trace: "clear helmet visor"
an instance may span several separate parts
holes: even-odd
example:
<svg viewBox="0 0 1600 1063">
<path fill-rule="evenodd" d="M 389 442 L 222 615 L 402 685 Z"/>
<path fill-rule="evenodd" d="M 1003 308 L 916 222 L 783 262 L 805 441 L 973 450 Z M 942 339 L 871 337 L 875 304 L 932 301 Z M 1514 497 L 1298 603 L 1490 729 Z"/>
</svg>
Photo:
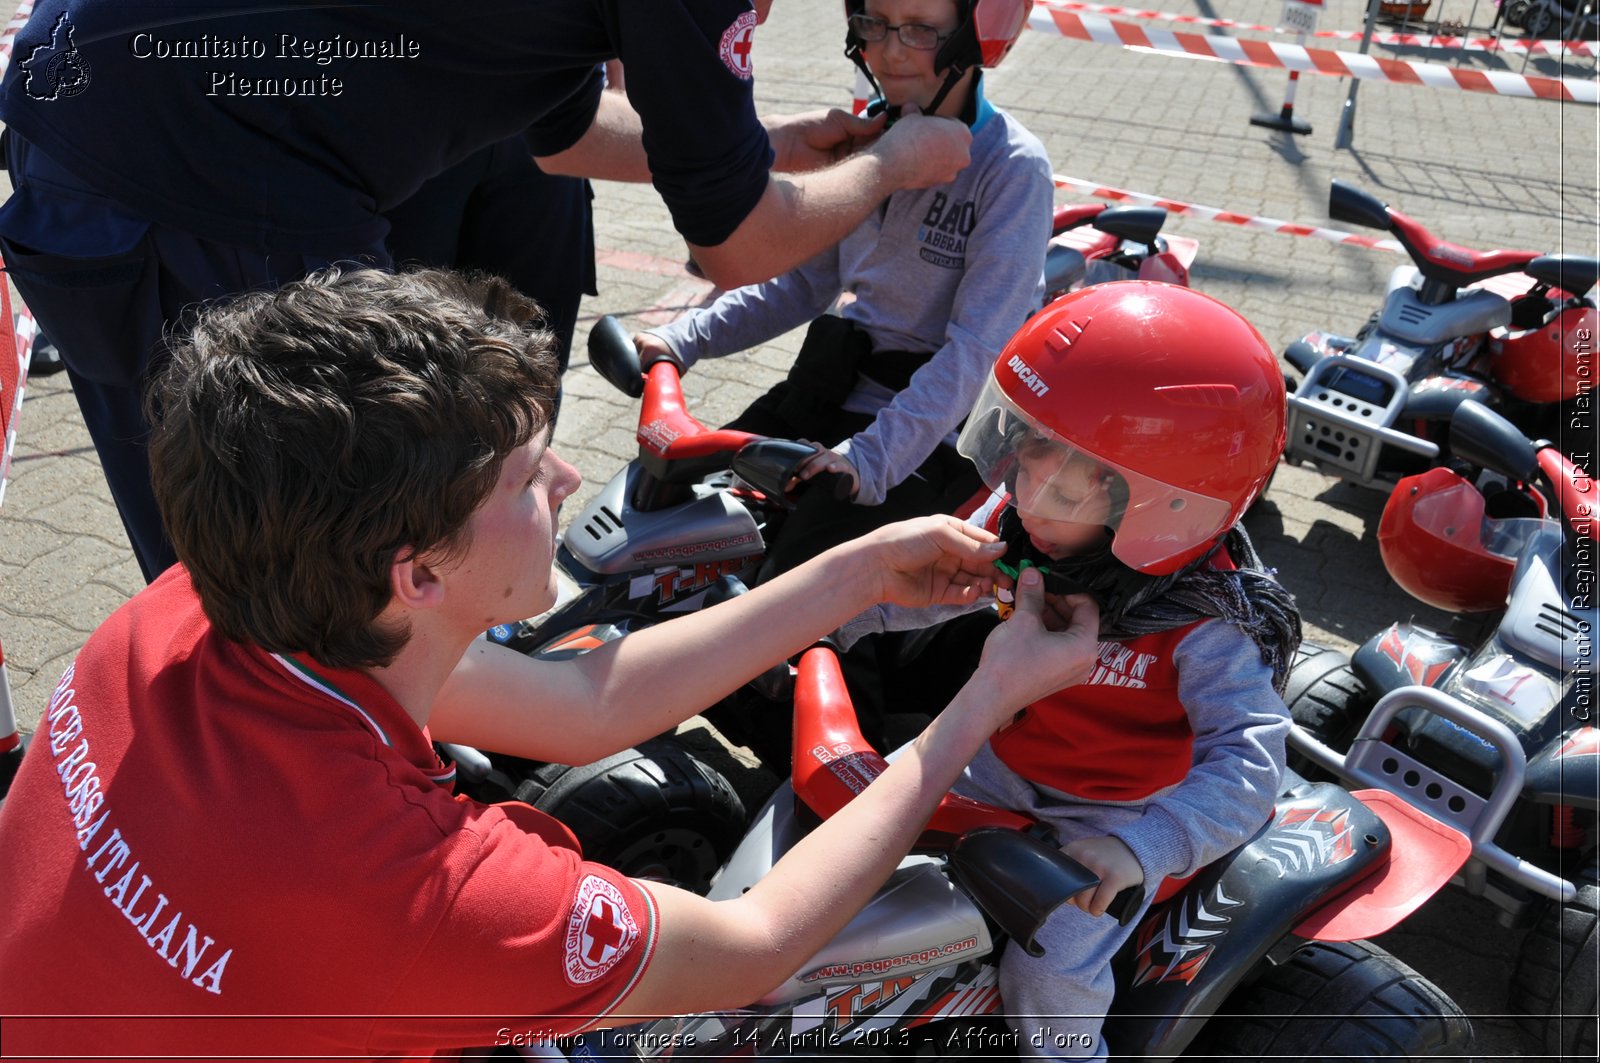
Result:
<svg viewBox="0 0 1600 1063">
<path fill-rule="evenodd" d="M 1070 541 L 1068 525 L 1097 525 L 1113 529 L 1112 553 L 1130 567 L 1141 571 L 1216 538 L 1226 529 L 1231 510 L 1229 503 L 1147 477 L 1062 437 L 1032 419 L 1005 395 L 991 374 L 957 442 L 958 451 L 974 463 L 989 488 L 1007 492 L 1031 534 L 1055 541 Z"/>
<path fill-rule="evenodd" d="M 1418 529 L 1438 540 L 1475 553 L 1487 554 L 1502 562 L 1513 563 L 1531 537 L 1545 527 L 1546 521 L 1538 518 L 1489 518 L 1484 515 L 1483 495 L 1477 486 L 1463 479 L 1442 490 L 1435 490 L 1417 499 L 1411 510 L 1411 517 Z"/>
</svg>

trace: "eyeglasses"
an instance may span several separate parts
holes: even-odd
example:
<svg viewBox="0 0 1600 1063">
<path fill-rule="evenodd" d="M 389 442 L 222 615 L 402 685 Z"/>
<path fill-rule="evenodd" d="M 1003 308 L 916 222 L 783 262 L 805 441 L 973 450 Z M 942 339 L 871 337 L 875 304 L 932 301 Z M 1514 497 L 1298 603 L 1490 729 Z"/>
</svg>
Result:
<svg viewBox="0 0 1600 1063">
<path fill-rule="evenodd" d="M 895 26 L 889 24 L 883 19 L 863 13 L 857 13 L 850 16 L 850 22 L 854 33 L 864 41 L 876 43 L 884 40 L 890 30 L 896 31 L 900 43 L 910 49 L 929 51 L 936 49 L 941 42 L 949 38 L 951 34 L 941 35 L 935 27 L 926 24 L 914 23 Z"/>
</svg>

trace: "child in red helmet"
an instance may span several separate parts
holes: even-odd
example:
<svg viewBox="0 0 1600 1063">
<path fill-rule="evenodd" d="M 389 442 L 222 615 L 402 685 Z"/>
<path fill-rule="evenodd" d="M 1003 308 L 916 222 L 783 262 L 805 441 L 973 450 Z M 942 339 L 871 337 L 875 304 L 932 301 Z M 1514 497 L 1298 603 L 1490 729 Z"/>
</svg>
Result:
<svg viewBox="0 0 1600 1063">
<path fill-rule="evenodd" d="M 1027 323 L 1000 354 L 957 444 L 994 492 L 972 519 L 1008 541 L 1007 572 L 1034 565 L 1045 572 L 1047 592 L 1091 594 L 1102 612 L 1098 666 L 1087 682 L 1035 702 L 992 736 L 955 788 L 961 794 L 1030 813 L 1056 827 L 1066 852 L 1097 872 L 1103 883 L 1055 912 L 1037 938 L 1047 951 L 1035 959 L 1013 945 L 1001 961 L 1001 991 L 1023 1053 L 1097 1059 L 1108 1050 L 1099 1032 L 1114 991 L 1110 961 L 1132 929 L 1100 917 L 1119 890 L 1144 883 L 1147 903 L 1164 878 L 1191 874 L 1246 841 L 1267 819 L 1279 790 L 1290 721 L 1281 694 L 1300 634 L 1299 616 L 1287 592 L 1265 572 L 1237 521 L 1264 485 L 1283 448 L 1285 416 L 1283 380 L 1272 351 L 1243 317 L 1208 296 L 1171 285 L 1129 281 L 1088 288 L 1059 299 Z M 929 611 L 881 610 L 857 619 L 841 633 L 847 643 L 865 632 L 925 625 Z"/>
</svg>

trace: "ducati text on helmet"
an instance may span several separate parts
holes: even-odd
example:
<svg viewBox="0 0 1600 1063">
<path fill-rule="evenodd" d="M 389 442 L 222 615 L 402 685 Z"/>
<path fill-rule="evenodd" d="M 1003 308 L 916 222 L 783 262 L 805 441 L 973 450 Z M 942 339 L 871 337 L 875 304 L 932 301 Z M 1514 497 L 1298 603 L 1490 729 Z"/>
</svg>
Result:
<svg viewBox="0 0 1600 1063">
<path fill-rule="evenodd" d="M 1018 355 L 1012 355 L 1007 364 L 1007 368 L 1014 372 L 1022 383 L 1038 397 L 1042 397 L 1048 393 L 1051 387 Z"/>
</svg>

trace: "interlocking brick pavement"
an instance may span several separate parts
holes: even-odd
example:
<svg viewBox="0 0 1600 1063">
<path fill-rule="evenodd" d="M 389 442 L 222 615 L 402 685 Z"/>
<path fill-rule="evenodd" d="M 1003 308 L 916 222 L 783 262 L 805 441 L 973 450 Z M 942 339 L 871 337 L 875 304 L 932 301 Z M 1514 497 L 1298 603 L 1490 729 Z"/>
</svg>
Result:
<svg viewBox="0 0 1600 1063">
<path fill-rule="evenodd" d="M 1042 137 L 1060 174 L 1246 214 L 1325 225 L 1328 182 L 1338 176 L 1367 188 L 1449 240 L 1474 248 L 1513 247 L 1594 255 L 1597 242 L 1597 109 L 1369 82 L 1359 89 L 1353 149 L 1332 148 L 1348 81 L 1301 77 L 1295 113 L 1316 127 L 1311 137 L 1292 138 L 1247 124 L 1250 114 L 1279 109 L 1285 73 L 1178 59 L 1028 34 L 989 82 L 989 95 Z M 54 684 L 89 631 L 142 584 L 64 376 L 33 381 L 23 408 L 13 478 L 0 513 L 0 632 L 23 725 L 35 724 Z M 1304 469 L 1284 467 L 1248 523 L 1261 551 L 1300 601 L 1310 638 L 1349 649 L 1396 618 L 1443 619 L 1398 591 L 1382 570 L 1373 533 L 1383 498 Z M 1352 333 L 1378 305 L 1387 275 L 1403 257 L 1178 217 L 1169 229 L 1202 242 L 1191 283 L 1243 311 L 1278 349 L 1314 327 Z M 1496 927 L 1489 907 L 1451 890 L 1381 942 L 1445 987 L 1475 1018 L 1483 1059 L 1525 1056 L 1535 1050 L 1502 1014 L 1521 933 Z M 638 328 L 641 314 L 692 299 L 706 288 L 660 265 L 681 260 L 685 250 L 650 188 L 600 183 L 596 203 L 601 295 L 585 302 L 586 320 L 610 312 Z M 839 4 L 783 1 L 758 34 L 755 63 L 761 110 L 782 113 L 846 102 L 853 79 L 840 51 Z M 579 354 L 570 374 L 556 445 L 587 477 L 569 515 L 634 452 L 635 405 L 600 380 Z M 799 341 L 794 334 L 744 355 L 698 366 L 684 381 L 691 410 L 710 424 L 732 416 L 782 374 Z M 1280 4 L 1264 0 L 1222 4 L 1170 0 L 1165 11 L 1276 23 Z M 1488 2 L 1437 0 L 1436 17 L 1486 27 L 1494 12 Z M 1593 78 L 1593 59 L 1561 64 L 1545 56 L 1527 62 L 1527 73 Z M 1329 0 L 1322 28 L 1359 28 L 1364 2 Z M 1460 61 L 1474 69 L 1524 70 L 1521 57 L 1472 53 Z M 1439 62 L 1438 53 L 1377 48 L 1375 54 Z"/>
</svg>

